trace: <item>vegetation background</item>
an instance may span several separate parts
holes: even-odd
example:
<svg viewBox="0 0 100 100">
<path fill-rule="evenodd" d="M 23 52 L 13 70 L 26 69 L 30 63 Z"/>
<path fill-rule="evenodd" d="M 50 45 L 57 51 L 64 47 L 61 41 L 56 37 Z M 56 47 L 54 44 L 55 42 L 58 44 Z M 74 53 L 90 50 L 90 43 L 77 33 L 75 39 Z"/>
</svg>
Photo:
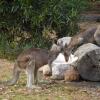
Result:
<svg viewBox="0 0 100 100">
<path fill-rule="evenodd" d="M 73 35 L 74 34 L 78 31 L 78 27 L 77 22 L 78 22 L 80 17 L 80 13 L 86 9 L 88 6 L 89 8 L 89 2 L 92 0 L 0 0 L 0 56 L 3 57 L 12 58 L 17 56 L 17 54 L 24 49 L 29 48 L 34 46 L 35 47 L 45 48 L 49 49 L 50 46 L 52 42 L 55 38 L 59 38 L 65 36 Z"/>
</svg>

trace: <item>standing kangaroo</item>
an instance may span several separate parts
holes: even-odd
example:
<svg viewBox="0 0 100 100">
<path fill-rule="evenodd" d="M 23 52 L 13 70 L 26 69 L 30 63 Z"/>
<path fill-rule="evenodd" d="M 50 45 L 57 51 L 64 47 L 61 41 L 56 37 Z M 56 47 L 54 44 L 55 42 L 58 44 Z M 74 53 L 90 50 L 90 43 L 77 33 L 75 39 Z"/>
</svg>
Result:
<svg viewBox="0 0 100 100">
<path fill-rule="evenodd" d="M 79 46 L 86 43 L 94 43 L 100 45 L 100 26 L 96 27 L 93 27 L 88 29 L 84 32 L 78 34 L 72 37 L 70 42 L 69 45 L 65 45 L 64 50 L 64 55 L 67 62 L 69 57 L 69 56 L 73 51 L 74 50 Z"/>
<path fill-rule="evenodd" d="M 7 81 L 6 84 L 8 85 L 12 85 L 16 84 L 17 80 L 19 79 L 20 73 L 22 70 L 25 70 L 27 74 L 27 87 L 33 89 L 31 88 L 35 88 L 38 82 L 37 77 L 37 73 L 38 69 L 44 65 L 48 64 L 49 62 L 49 66 L 56 57 L 59 53 L 60 51 L 58 53 L 57 45 L 55 48 L 54 45 L 50 51 L 44 49 L 36 48 L 31 48 L 24 51 L 18 56 L 16 60 L 14 65 L 12 79 Z M 50 66 L 50 70 L 52 69 L 50 65 L 49 68 Z M 52 55 L 55 54 L 57 55 Z"/>
</svg>

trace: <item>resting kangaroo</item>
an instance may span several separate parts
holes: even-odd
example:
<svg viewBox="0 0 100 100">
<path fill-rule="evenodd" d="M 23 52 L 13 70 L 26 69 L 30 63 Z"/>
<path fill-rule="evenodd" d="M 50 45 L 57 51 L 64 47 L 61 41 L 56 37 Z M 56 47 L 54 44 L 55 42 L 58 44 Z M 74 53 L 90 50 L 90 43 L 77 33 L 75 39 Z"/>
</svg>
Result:
<svg viewBox="0 0 100 100">
<path fill-rule="evenodd" d="M 79 46 L 85 43 L 94 43 L 100 45 L 100 27 L 99 25 L 97 29 L 97 27 L 93 27 L 86 30 L 86 31 L 76 35 L 72 37 L 70 42 L 69 45 L 65 45 L 64 50 L 64 55 L 67 62 L 69 57 L 69 56 L 73 51 L 74 50 Z"/>
<path fill-rule="evenodd" d="M 16 61 L 15 62 L 14 66 L 13 71 L 12 79 L 7 81 L 6 84 L 9 85 L 14 85 L 17 81 L 19 79 L 20 73 L 22 70 L 25 70 L 27 74 L 27 87 L 33 89 L 31 88 L 35 88 L 37 83 L 38 83 L 37 77 L 37 73 L 38 69 L 44 65 L 48 64 L 49 61 L 49 64 L 52 63 L 53 60 L 51 59 L 55 59 L 58 54 L 58 52 L 56 56 L 52 56 L 51 54 L 56 52 L 55 50 L 58 50 L 54 48 L 56 47 L 51 47 L 53 48 L 49 51 L 44 49 L 36 48 L 31 48 L 24 51 L 18 56 Z M 51 67 L 50 68 L 51 70 Z"/>
</svg>

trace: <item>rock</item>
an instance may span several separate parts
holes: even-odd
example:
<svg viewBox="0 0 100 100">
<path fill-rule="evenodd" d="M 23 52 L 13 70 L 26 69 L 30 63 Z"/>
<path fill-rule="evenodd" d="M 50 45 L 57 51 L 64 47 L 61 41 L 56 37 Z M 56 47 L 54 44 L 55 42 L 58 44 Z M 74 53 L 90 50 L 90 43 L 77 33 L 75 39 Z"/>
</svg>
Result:
<svg viewBox="0 0 100 100">
<path fill-rule="evenodd" d="M 61 46 L 59 47 L 64 47 L 66 43 L 68 45 L 70 43 L 71 39 L 71 37 L 64 37 L 59 39 L 58 38 L 57 45 Z"/>
<path fill-rule="evenodd" d="M 55 79 L 60 79 L 58 80 L 63 79 L 64 79 L 64 74 L 66 70 L 70 69 L 70 64 L 76 61 L 77 60 L 77 56 L 76 58 L 75 56 L 71 54 L 69 58 L 68 62 L 66 62 L 63 54 L 61 52 L 53 62 L 52 65 L 52 77 L 50 78 Z"/>
<path fill-rule="evenodd" d="M 45 65 L 40 68 L 39 67 L 39 72 L 42 72 L 44 76 L 50 76 L 51 75 L 51 71 L 49 65 L 47 65 L 49 64 Z"/>
<path fill-rule="evenodd" d="M 89 43 L 85 44 L 79 47 L 74 54 L 74 55 L 78 57 L 78 59 L 75 63 L 71 64 L 76 67 L 81 77 L 84 79 L 92 81 L 100 81 L 100 47 L 97 46 L 93 44 Z"/>
<path fill-rule="evenodd" d="M 69 69 L 65 71 L 64 76 L 64 80 L 67 81 L 78 81 L 80 78 L 79 72 L 77 71 L 78 70 L 73 67 L 75 66 L 70 66 L 70 68 Z"/>
</svg>

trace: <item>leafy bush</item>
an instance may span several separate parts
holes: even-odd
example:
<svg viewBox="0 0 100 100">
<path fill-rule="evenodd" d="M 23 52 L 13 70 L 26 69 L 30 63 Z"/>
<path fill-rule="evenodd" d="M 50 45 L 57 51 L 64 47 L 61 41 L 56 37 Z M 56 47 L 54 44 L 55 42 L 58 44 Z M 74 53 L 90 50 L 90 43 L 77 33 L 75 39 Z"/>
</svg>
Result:
<svg viewBox="0 0 100 100">
<path fill-rule="evenodd" d="M 88 1 L 86 0 L 1 0 L 0 3 L 0 52 L 3 54 L 15 54 L 19 52 L 23 49 L 25 49 L 33 46 L 37 47 L 48 48 L 52 42 L 52 38 L 50 37 L 46 38 L 47 36 L 45 35 L 44 36 L 44 32 L 49 32 L 50 35 L 47 35 L 49 36 L 53 34 L 56 35 L 53 33 L 55 30 L 57 37 L 67 36 L 65 35 L 71 35 L 75 34 L 78 28 L 77 23 L 77 22 L 79 19 L 79 15 L 87 6 Z M 45 33 L 46 34 L 48 34 L 49 33 Z"/>
</svg>

